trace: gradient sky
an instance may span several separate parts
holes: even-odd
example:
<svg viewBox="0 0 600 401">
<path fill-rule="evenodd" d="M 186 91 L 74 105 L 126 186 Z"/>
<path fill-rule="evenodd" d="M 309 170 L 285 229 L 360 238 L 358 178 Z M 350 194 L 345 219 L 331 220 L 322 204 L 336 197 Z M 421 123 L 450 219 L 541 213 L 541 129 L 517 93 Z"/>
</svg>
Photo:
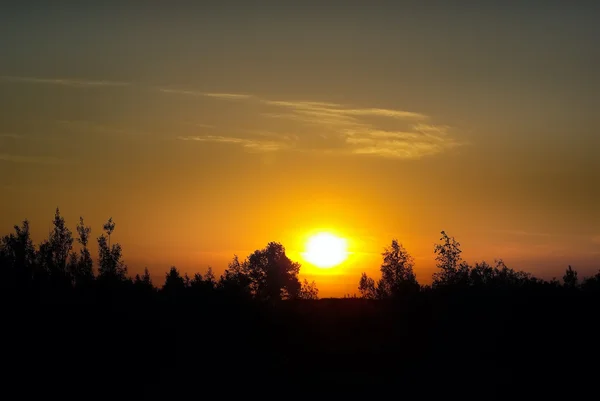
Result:
<svg viewBox="0 0 600 401">
<path fill-rule="evenodd" d="M 427 284 L 434 269 L 433 246 L 443 229 L 462 243 L 465 257 L 470 262 L 503 258 L 510 267 L 526 270 L 545 278 L 560 277 L 569 263 L 586 276 L 600 269 L 600 112 L 600 7 L 592 1 L 466 2 L 290 2 L 154 2 L 123 6 L 116 2 L 23 2 L 3 5 L 0 14 L 0 228 L 4 234 L 26 217 L 31 221 L 36 242 L 46 236 L 55 206 L 59 206 L 72 228 L 81 214 L 99 236 L 101 224 L 111 215 L 117 223 L 114 238 L 123 245 L 126 264 L 134 275 L 147 265 L 159 282 L 170 264 L 190 273 L 212 266 L 219 275 L 235 253 L 243 257 L 272 240 L 282 242 L 297 261 L 307 235 L 323 228 L 349 238 L 352 254 L 348 263 L 324 272 L 305 264 L 300 274 L 317 281 L 323 297 L 355 293 L 361 270 L 377 276 L 381 249 L 397 237 L 415 257 L 418 280 Z"/>
</svg>

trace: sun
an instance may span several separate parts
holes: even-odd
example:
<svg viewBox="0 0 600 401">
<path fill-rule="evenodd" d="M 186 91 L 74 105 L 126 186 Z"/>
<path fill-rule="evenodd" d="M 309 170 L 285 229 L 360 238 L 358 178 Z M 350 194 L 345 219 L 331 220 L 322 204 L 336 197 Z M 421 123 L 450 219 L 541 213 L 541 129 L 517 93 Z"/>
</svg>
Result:
<svg viewBox="0 0 600 401">
<path fill-rule="evenodd" d="M 310 237 L 307 242 L 303 256 L 306 261 L 320 268 L 331 268 L 343 262 L 348 256 L 346 240 L 329 233 L 320 233 Z"/>
</svg>

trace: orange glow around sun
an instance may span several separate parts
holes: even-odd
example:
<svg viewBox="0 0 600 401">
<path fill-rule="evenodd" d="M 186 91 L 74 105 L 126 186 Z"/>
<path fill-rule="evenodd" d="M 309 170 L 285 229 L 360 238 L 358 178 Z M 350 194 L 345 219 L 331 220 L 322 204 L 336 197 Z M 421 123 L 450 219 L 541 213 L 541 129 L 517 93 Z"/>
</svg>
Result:
<svg viewBox="0 0 600 401">
<path fill-rule="evenodd" d="M 305 245 L 305 251 L 302 255 L 305 260 L 317 267 L 325 269 L 333 267 L 338 265 L 346 260 L 348 256 L 347 245 L 347 241 L 343 238 L 337 236 L 330 233 L 322 232 L 309 237 Z"/>
</svg>

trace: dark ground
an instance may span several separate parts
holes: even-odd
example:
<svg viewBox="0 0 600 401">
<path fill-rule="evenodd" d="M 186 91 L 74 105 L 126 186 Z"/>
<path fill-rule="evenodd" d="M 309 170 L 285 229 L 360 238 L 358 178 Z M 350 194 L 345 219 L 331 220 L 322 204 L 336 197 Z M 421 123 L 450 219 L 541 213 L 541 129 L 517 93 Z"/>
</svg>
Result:
<svg viewBox="0 0 600 401">
<path fill-rule="evenodd" d="M 599 352 L 598 299 L 579 294 L 567 295 L 562 292 L 560 296 L 511 294 L 420 295 L 402 302 L 371 301 L 355 299 L 332 299 L 286 302 L 275 305 L 207 300 L 203 302 L 181 302 L 155 299 L 144 303 L 121 300 L 23 304 L 4 302 L 2 333 L 2 377 L 4 391 L 20 398 L 35 396 L 106 396 L 122 398 L 161 397 L 180 398 L 242 394 L 246 397 L 294 397 L 304 393 L 317 394 L 328 389 L 338 395 L 383 392 L 402 395 L 457 391 L 491 396 L 507 391 L 597 388 Z"/>
</svg>

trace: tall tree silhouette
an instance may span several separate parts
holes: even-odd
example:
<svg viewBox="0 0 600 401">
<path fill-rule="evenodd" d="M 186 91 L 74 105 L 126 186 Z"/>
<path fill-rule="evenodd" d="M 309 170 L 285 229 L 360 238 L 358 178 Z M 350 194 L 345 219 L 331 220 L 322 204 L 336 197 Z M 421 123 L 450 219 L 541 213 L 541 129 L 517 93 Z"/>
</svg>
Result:
<svg viewBox="0 0 600 401">
<path fill-rule="evenodd" d="M 362 298 L 373 299 L 383 299 L 397 297 L 418 292 L 420 288 L 413 269 L 414 265 L 414 261 L 412 257 L 397 239 L 393 239 L 390 246 L 385 248 L 382 254 L 383 261 L 380 267 L 381 276 L 376 285 L 374 280 L 368 277 L 366 273 L 362 273 L 358 288 Z"/>
<path fill-rule="evenodd" d="M 440 270 L 433 274 L 433 286 L 455 285 L 468 283 L 469 268 L 466 263 L 461 263 L 462 259 L 461 255 L 462 251 L 459 243 L 454 237 L 450 237 L 442 230 L 441 244 L 435 244 L 434 249 L 436 265 Z"/>
<path fill-rule="evenodd" d="M 94 279 L 92 258 L 88 246 L 89 240 L 91 233 L 91 227 L 85 225 L 83 217 L 80 217 L 80 220 L 77 226 L 77 230 L 78 236 L 77 241 L 81 247 L 78 259 L 73 257 L 74 261 L 71 270 L 76 286 L 86 285 Z"/>
<path fill-rule="evenodd" d="M 383 258 L 383 262 L 380 268 L 382 276 L 378 284 L 378 290 L 380 293 L 380 297 L 394 297 L 410 293 L 415 293 L 420 289 L 413 270 L 414 264 L 414 259 L 396 239 L 393 239 L 390 247 L 386 248 L 382 254 Z"/>
<path fill-rule="evenodd" d="M 106 233 L 108 237 L 108 246 L 110 249 L 110 244 L 111 236 L 114 231 L 116 225 L 115 224 L 112 218 L 113 217 L 110 217 L 107 222 L 103 225 L 103 229 Z"/>
<path fill-rule="evenodd" d="M 54 290 L 72 285 L 72 277 L 67 264 L 70 255 L 73 264 L 73 257 L 70 253 L 72 248 L 73 240 L 72 233 L 68 228 L 63 217 L 61 216 L 59 208 L 56 208 L 54 218 L 52 222 L 53 227 L 49 234 L 49 238 L 40 245 L 38 252 L 38 260 L 40 265 Z"/>
<path fill-rule="evenodd" d="M 49 272 L 51 277 L 56 281 L 70 280 L 68 271 L 67 270 L 67 261 L 72 248 L 73 240 L 72 233 L 67 227 L 64 219 L 60 214 L 59 208 L 57 207 L 53 221 L 53 228 L 49 237 L 47 251 L 50 251 L 49 260 Z"/>
<path fill-rule="evenodd" d="M 98 239 L 99 264 L 98 268 L 99 276 L 98 278 L 104 281 L 124 281 L 127 277 L 127 268 L 122 259 L 122 249 L 119 243 L 109 246 L 107 236 L 110 237 L 114 230 L 115 224 L 111 218 L 104 226 L 104 228 L 106 235 L 102 234 Z"/>
</svg>

